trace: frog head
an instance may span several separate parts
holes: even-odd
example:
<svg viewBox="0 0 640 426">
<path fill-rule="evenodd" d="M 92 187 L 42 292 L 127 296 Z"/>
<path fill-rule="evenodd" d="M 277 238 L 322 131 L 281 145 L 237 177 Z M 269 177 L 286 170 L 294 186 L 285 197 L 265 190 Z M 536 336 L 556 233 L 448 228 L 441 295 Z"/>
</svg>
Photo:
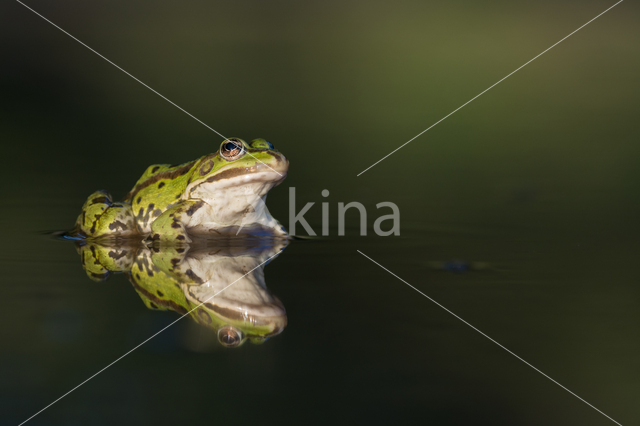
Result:
<svg viewBox="0 0 640 426">
<path fill-rule="evenodd" d="M 282 182 L 286 176 L 289 164 L 285 156 L 276 150 L 271 143 L 263 139 L 255 139 L 249 144 L 237 137 L 224 140 L 217 152 L 202 159 L 194 176 L 187 186 L 184 196 L 185 199 L 201 198 L 206 200 L 218 198 L 223 193 L 227 193 L 231 189 L 236 190 L 230 192 L 250 192 L 263 197 L 273 187 Z"/>
<path fill-rule="evenodd" d="M 223 141 L 218 151 L 201 159 L 182 197 L 188 200 L 203 200 L 213 208 L 214 215 L 211 219 L 215 223 L 243 226 L 249 224 L 258 224 L 271 227 L 275 221 L 269 214 L 265 207 L 266 196 L 269 190 L 283 181 L 287 174 L 289 163 L 285 156 L 276 150 L 271 143 L 263 139 L 255 139 L 250 144 L 239 138 L 231 138 Z"/>
</svg>

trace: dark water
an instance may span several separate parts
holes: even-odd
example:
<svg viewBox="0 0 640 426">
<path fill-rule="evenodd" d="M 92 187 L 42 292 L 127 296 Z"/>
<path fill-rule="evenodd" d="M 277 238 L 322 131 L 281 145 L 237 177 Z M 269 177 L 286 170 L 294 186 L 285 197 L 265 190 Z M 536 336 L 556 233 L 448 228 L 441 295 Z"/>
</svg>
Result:
<svg viewBox="0 0 640 426">
<path fill-rule="evenodd" d="M 307 202 L 316 202 L 306 217 L 317 233 L 322 227 L 320 202 L 330 202 L 331 236 L 315 240 L 292 242 L 265 270 L 267 287 L 287 308 L 286 330 L 264 343 L 223 349 L 206 329 L 185 318 L 30 421 L 34 425 L 217 423 L 421 423 L 441 425 L 608 425 L 611 421 L 357 252 L 363 252 L 620 423 L 626 425 L 638 423 L 640 296 L 639 284 L 640 151 L 637 112 L 640 105 L 638 7 L 626 1 L 360 177 L 358 173 L 611 5 L 606 2 L 528 3 L 351 3 L 105 2 L 53 4 L 35 1 L 28 4 L 223 134 L 245 138 L 266 137 L 291 160 L 288 179 L 269 194 L 269 211 L 288 227 L 288 187 L 296 187 L 297 211 Z M 71 227 L 87 194 L 103 187 L 121 198 L 150 163 L 182 163 L 218 149 L 220 138 L 16 2 L 1 4 L 0 128 L 4 162 L 0 181 L 1 273 L 0 424 L 17 425 L 179 317 L 177 313 L 148 310 L 123 273 L 99 283 L 87 279 L 73 244 L 43 234 Z M 381 201 L 394 201 L 401 211 L 401 236 L 377 238 L 371 230 Z M 346 237 L 337 236 L 337 202 L 360 201 L 368 210 L 369 236 L 359 236 L 356 212 L 348 213 Z"/>
</svg>

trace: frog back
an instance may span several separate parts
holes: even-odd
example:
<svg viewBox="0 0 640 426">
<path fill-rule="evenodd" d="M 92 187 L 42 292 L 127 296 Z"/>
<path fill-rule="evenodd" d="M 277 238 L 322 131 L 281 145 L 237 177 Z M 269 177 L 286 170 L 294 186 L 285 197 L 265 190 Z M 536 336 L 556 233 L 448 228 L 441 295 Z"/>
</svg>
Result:
<svg viewBox="0 0 640 426">
<path fill-rule="evenodd" d="M 201 159 L 176 166 L 165 164 L 150 165 L 137 182 L 133 189 L 126 195 L 124 201 L 130 203 L 139 229 L 143 233 L 149 233 L 154 220 L 165 211 L 175 205 L 183 195 L 190 180 Z"/>
</svg>

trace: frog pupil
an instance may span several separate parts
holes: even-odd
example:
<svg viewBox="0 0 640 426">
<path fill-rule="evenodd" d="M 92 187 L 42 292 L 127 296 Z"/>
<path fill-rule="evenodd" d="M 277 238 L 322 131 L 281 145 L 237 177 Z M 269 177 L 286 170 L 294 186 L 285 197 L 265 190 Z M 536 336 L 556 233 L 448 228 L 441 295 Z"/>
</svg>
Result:
<svg viewBox="0 0 640 426">
<path fill-rule="evenodd" d="M 220 153 L 222 157 L 228 161 L 232 161 L 236 159 L 241 157 L 244 153 L 244 148 L 242 140 L 230 139 L 223 142 L 220 148 Z"/>
<path fill-rule="evenodd" d="M 222 336 L 224 343 L 228 344 L 232 344 L 234 343 L 236 339 L 235 336 L 229 335 L 231 334 L 227 334 Z"/>
</svg>

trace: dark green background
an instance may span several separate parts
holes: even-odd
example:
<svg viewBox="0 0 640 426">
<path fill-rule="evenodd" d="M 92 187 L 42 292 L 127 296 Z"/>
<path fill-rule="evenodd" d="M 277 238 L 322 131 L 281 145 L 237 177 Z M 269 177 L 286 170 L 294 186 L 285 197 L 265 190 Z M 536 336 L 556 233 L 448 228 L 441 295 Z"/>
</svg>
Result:
<svg viewBox="0 0 640 426">
<path fill-rule="evenodd" d="M 307 218 L 318 232 L 321 226 L 320 201 L 331 202 L 332 237 L 321 241 L 293 243 L 266 271 L 268 286 L 284 302 L 290 320 L 286 331 L 263 345 L 196 354 L 183 344 L 195 326 L 183 321 L 40 415 L 29 424 L 136 424 L 188 422 L 266 423 L 417 422 L 442 425 L 553 424 L 607 425 L 613 423 L 355 252 L 358 248 L 624 425 L 635 423 L 640 416 L 636 401 L 640 385 L 637 333 L 639 326 L 640 147 L 638 122 L 640 59 L 639 7 L 627 0 L 360 177 L 358 173 L 613 4 L 605 1 L 527 2 L 405 2 L 31 1 L 27 4 L 224 135 L 271 140 L 292 162 L 287 180 L 270 193 L 268 207 L 288 227 L 288 187 L 296 187 L 298 207 L 316 201 Z M 41 232 L 70 228 L 86 196 L 100 187 L 121 198 L 150 163 L 182 163 L 216 150 L 222 139 L 15 1 L 0 4 L 0 136 L 3 162 L 0 182 L 1 272 L 0 424 L 18 424 L 177 317 L 147 310 L 122 275 L 98 285 L 87 280 L 72 246 L 43 236 Z M 367 206 L 372 226 L 378 201 L 394 201 L 401 210 L 401 237 L 358 237 L 356 213 L 349 214 L 348 238 L 336 237 L 337 202 L 359 201 Z M 487 262 L 489 269 L 462 273 L 432 269 L 433 261 Z M 326 201 L 319 194 L 324 188 L 332 192 Z"/>
</svg>

